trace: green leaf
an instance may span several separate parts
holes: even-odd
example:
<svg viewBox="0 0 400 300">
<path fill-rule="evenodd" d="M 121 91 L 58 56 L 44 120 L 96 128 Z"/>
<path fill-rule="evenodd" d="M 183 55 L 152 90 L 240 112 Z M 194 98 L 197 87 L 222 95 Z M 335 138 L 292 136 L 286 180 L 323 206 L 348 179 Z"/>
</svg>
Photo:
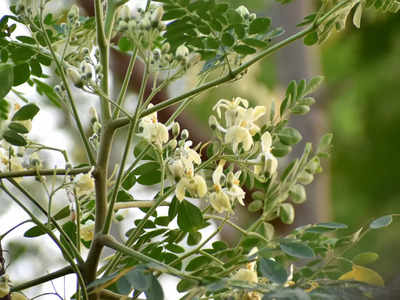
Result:
<svg viewBox="0 0 400 300">
<path fill-rule="evenodd" d="M 163 15 L 162 20 L 166 21 L 169 20 L 176 19 L 184 16 L 186 13 L 185 9 L 177 8 L 178 9 L 174 9 L 166 11 L 167 12 Z"/>
<path fill-rule="evenodd" d="M 118 43 L 118 45 L 119 49 L 123 52 L 127 52 L 133 49 L 133 44 L 132 40 L 126 37 L 121 37 Z"/>
<path fill-rule="evenodd" d="M 326 223 L 320 223 L 316 224 L 317 226 L 331 229 L 346 229 L 349 227 L 345 224 L 333 222 L 328 222 Z"/>
<path fill-rule="evenodd" d="M 32 103 L 28 103 L 30 104 L 25 105 L 18 110 L 14 115 L 12 119 L 14 121 L 18 121 L 31 120 L 39 111 L 40 110 L 38 106 Z"/>
<path fill-rule="evenodd" d="M 309 82 L 307 82 L 306 88 L 304 92 L 304 95 L 307 95 L 313 92 L 320 86 L 324 79 L 324 77 L 322 76 L 315 76 L 317 77 L 313 77 Z"/>
<path fill-rule="evenodd" d="M 29 229 L 24 233 L 24 237 L 32 238 L 35 237 L 40 236 L 46 234 L 46 232 L 42 230 L 39 226 L 35 226 Z"/>
<path fill-rule="evenodd" d="M 198 244 L 201 240 L 202 236 L 200 232 L 190 232 L 187 239 L 187 243 L 189 246 L 193 246 Z"/>
<path fill-rule="evenodd" d="M 153 172 L 159 170 L 160 166 L 159 163 L 155 162 L 149 162 L 141 165 L 132 171 L 131 174 L 140 175 L 144 175 L 148 173 L 152 173 Z"/>
<path fill-rule="evenodd" d="M 57 94 L 53 91 L 55 90 L 47 84 L 37 79 L 33 79 L 33 81 L 36 85 L 36 89 L 39 94 L 42 95 L 46 95 L 48 99 L 49 99 L 51 103 L 58 107 L 61 107 L 61 103 L 59 98 Z"/>
<path fill-rule="evenodd" d="M 287 281 L 288 275 L 286 271 L 283 266 L 279 263 L 270 259 L 261 258 L 258 264 L 258 269 L 262 276 L 267 278 L 272 281 L 278 284 L 282 285 Z"/>
<path fill-rule="evenodd" d="M 289 146 L 292 145 L 296 144 L 302 140 L 302 137 L 300 133 L 297 129 L 289 127 L 284 127 L 278 134 L 279 138 L 281 142 L 282 143 Z"/>
<path fill-rule="evenodd" d="M 330 151 L 333 137 L 333 134 L 329 133 L 328 133 L 321 137 L 321 138 L 317 147 L 317 155 L 320 156 L 328 156 Z"/>
<path fill-rule="evenodd" d="M 195 232 L 199 229 L 203 227 L 204 224 L 204 220 L 200 209 L 196 206 L 186 200 L 183 200 L 180 204 L 178 208 L 178 220 L 177 220 L 179 228 L 186 232 Z"/>
<path fill-rule="evenodd" d="M 27 145 L 27 143 L 25 139 L 20 135 L 16 132 L 12 130 L 6 130 L 3 134 L 3 138 L 9 143 L 16 146 L 23 146 Z"/>
<path fill-rule="evenodd" d="M 28 64 L 27 63 L 23 63 L 23 64 L 16 65 L 13 70 L 14 77 L 13 78 L 13 86 L 17 86 L 22 84 L 26 82 L 29 79 L 30 75 L 30 69 Z"/>
<path fill-rule="evenodd" d="M 13 71 L 13 66 L 10 64 L 0 64 L 0 98 L 4 98 L 9 92 L 11 89 L 13 85 L 14 80 Z"/>
<path fill-rule="evenodd" d="M 168 215 L 168 216 L 171 222 L 174 219 L 178 212 L 179 202 L 179 200 L 175 197 L 174 196 L 169 206 Z"/>
<path fill-rule="evenodd" d="M 284 289 L 277 289 L 264 295 L 262 299 L 263 300 L 311 300 L 311 297 L 306 292 L 299 288 L 292 289 L 290 288 L 286 288 Z M 325 298 L 314 298 L 317 299 L 327 299 Z"/>
<path fill-rule="evenodd" d="M 283 157 L 285 156 L 292 151 L 292 147 L 287 145 L 285 145 L 281 143 L 277 143 L 276 145 L 275 143 L 272 149 L 272 154 L 277 157 Z"/>
<path fill-rule="evenodd" d="M 380 256 L 376 253 L 372 252 L 365 252 L 357 255 L 352 259 L 353 263 L 359 265 L 367 265 L 375 262 L 379 257 Z"/>
<path fill-rule="evenodd" d="M 36 42 L 32 37 L 26 36 L 18 36 L 15 38 L 23 43 L 34 45 L 36 44 Z"/>
<path fill-rule="evenodd" d="M 258 39 L 252 38 L 247 38 L 243 40 L 244 43 L 249 46 L 259 48 L 264 48 L 268 46 L 268 43 L 264 41 Z"/>
<path fill-rule="evenodd" d="M 389 226 L 392 222 L 392 215 L 387 215 L 382 217 L 381 217 L 373 221 L 369 226 L 372 229 L 377 229 Z"/>
<path fill-rule="evenodd" d="M 266 33 L 268 30 L 271 23 L 271 20 L 268 18 L 257 18 L 251 22 L 249 28 L 249 34 L 257 34 Z"/>
<path fill-rule="evenodd" d="M 247 55 L 256 53 L 257 52 L 256 49 L 253 48 L 245 45 L 238 45 L 234 47 L 233 46 L 233 50 L 239 54 L 243 55 Z"/>
<path fill-rule="evenodd" d="M 134 173 L 132 172 L 131 172 L 122 183 L 122 187 L 127 190 L 131 189 L 135 184 L 136 182 L 136 177 Z"/>
<path fill-rule="evenodd" d="M 60 220 L 69 216 L 70 214 L 70 208 L 71 207 L 67 206 L 63 208 L 55 214 L 53 218 L 56 220 Z"/>
<path fill-rule="evenodd" d="M 187 265 L 185 270 L 188 271 L 193 271 L 197 270 L 211 262 L 211 258 L 207 256 L 198 256 L 191 260 L 188 265 Z"/>
<path fill-rule="evenodd" d="M 184 253 L 185 251 L 186 250 L 182 247 L 178 245 L 174 244 L 167 244 L 164 248 L 174 253 Z"/>
<path fill-rule="evenodd" d="M 182 293 L 189 290 L 198 285 L 198 282 L 196 280 L 188 279 L 183 279 L 178 283 L 177 287 L 177 291 L 181 293 Z"/>
<path fill-rule="evenodd" d="M 295 211 L 293 205 L 289 203 L 284 203 L 282 204 L 281 205 L 279 211 L 281 221 L 285 224 L 292 224 L 294 220 L 295 216 Z"/>
<path fill-rule="evenodd" d="M 291 256 L 292 256 L 300 258 L 313 258 L 315 255 L 312 249 L 308 246 L 304 244 L 299 242 L 283 241 L 280 243 L 280 247 L 282 251 Z"/>
<path fill-rule="evenodd" d="M 149 270 L 146 269 L 141 266 L 137 266 L 139 267 L 136 267 L 125 275 L 124 276 L 128 281 L 133 289 L 136 289 L 141 291 L 145 291 L 151 288 L 152 284 L 152 276 Z"/>
<path fill-rule="evenodd" d="M 316 32 L 312 32 L 308 34 L 304 39 L 304 44 L 308 46 L 310 46 L 316 44 L 318 41 L 318 33 Z"/>
<path fill-rule="evenodd" d="M 162 300 L 164 299 L 164 295 L 163 290 L 158 280 L 155 276 L 152 275 L 152 279 L 150 288 L 146 291 L 145 292 L 147 299 L 148 300 Z"/>
<path fill-rule="evenodd" d="M 134 200 L 133 196 L 126 191 L 122 189 L 118 191 L 117 198 L 117 202 L 125 202 L 134 201 Z"/>
<path fill-rule="evenodd" d="M 230 24 L 237 24 L 242 23 L 243 20 L 239 13 L 235 10 L 231 8 L 227 10 L 227 16 Z"/>
<path fill-rule="evenodd" d="M 8 125 L 8 128 L 20 134 L 25 134 L 29 133 L 29 130 L 24 126 L 20 123 L 14 122 L 13 122 Z"/>
<path fill-rule="evenodd" d="M 144 174 L 137 179 L 137 182 L 143 185 L 149 186 L 152 185 L 159 183 L 160 183 L 161 179 L 161 172 L 159 171 L 155 171 L 153 172 Z"/>
<path fill-rule="evenodd" d="M 222 36 L 222 42 L 225 46 L 230 47 L 234 44 L 235 41 L 233 36 L 229 33 L 225 32 Z"/>
</svg>

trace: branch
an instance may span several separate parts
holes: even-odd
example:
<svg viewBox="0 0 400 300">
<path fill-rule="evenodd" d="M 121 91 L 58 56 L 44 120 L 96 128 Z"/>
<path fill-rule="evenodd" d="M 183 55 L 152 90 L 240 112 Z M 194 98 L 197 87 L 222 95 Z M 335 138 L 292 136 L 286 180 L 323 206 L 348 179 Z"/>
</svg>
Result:
<svg viewBox="0 0 400 300">
<path fill-rule="evenodd" d="M 11 292 L 13 292 L 23 290 L 52 280 L 74 273 L 74 271 L 72 267 L 71 266 L 67 266 L 63 268 L 35 279 L 26 282 L 11 288 Z"/>
<path fill-rule="evenodd" d="M 22 171 L 18 171 L 6 172 L 0 173 L 0 179 L 3 178 L 29 177 L 34 176 L 42 176 L 63 175 L 75 175 L 83 173 L 88 173 L 91 169 L 91 167 L 81 167 L 83 168 L 67 169 L 48 169 L 34 170 L 36 169 Z"/>
</svg>

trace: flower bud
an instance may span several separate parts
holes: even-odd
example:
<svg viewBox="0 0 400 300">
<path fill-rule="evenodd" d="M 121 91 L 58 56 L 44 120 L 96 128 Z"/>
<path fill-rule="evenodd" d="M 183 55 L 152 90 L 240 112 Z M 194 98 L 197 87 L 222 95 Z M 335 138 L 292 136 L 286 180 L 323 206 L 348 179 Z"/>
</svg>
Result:
<svg viewBox="0 0 400 300">
<path fill-rule="evenodd" d="M 93 70 L 92 65 L 85 61 L 83 61 L 82 63 L 81 61 L 80 68 L 81 72 L 87 80 L 92 78 Z"/>
<path fill-rule="evenodd" d="M 189 54 L 189 49 L 183 44 L 179 46 L 176 51 L 176 57 L 178 60 L 182 60 L 186 58 Z"/>
<path fill-rule="evenodd" d="M 178 136 L 180 131 L 180 126 L 178 122 L 174 122 L 172 126 L 172 134 L 174 138 Z"/>
<path fill-rule="evenodd" d="M 128 5 L 124 5 L 120 10 L 119 12 L 119 16 L 117 16 L 121 19 L 125 21 L 129 21 L 129 20 L 131 17 L 131 11 Z"/>
<path fill-rule="evenodd" d="M 122 22 L 119 22 L 118 26 L 118 30 L 122 32 L 128 30 L 129 26 L 128 28 L 128 23 L 124 21 L 120 21 Z"/>
<path fill-rule="evenodd" d="M 248 206 L 249 213 L 250 212 L 256 212 L 260 210 L 263 206 L 263 201 L 259 200 L 255 200 L 251 202 Z"/>
<path fill-rule="evenodd" d="M 257 17 L 255 13 L 251 13 L 249 16 L 249 20 L 252 21 L 255 19 L 257 18 L 255 17 Z"/>
<path fill-rule="evenodd" d="M 295 216 L 295 211 L 293 206 L 289 203 L 285 203 L 281 205 L 279 211 L 279 215 L 281 219 L 282 222 L 286 224 L 292 224 L 294 220 Z"/>
<path fill-rule="evenodd" d="M 298 182 L 304 185 L 308 185 L 309 184 L 312 182 L 314 178 L 313 174 L 310 173 L 306 171 L 302 172 L 298 178 Z"/>
<path fill-rule="evenodd" d="M 162 17 L 164 13 L 163 7 L 162 6 L 158 6 L 152 14 L 151 17 L 151 23 L 153 26 L 154 27 L 158 27 L 159 22 L 161 22 Z"/>
<path fill-rule="evenodd" d="M 82 81 L 81 75 L 76 69 L 72 68 L 68 68 L 67 71 L 67 75 L 69 78 L 73 83 L 76 87 L 81 87 L 83 86 Z"/>
<path fill-rule="evenodd" d="M 311 160 L 309 161 L 306 167 L 306 171 L 307 171 L 312 174 L 313 174 L 317 173 L 320 169 L 320 160 L 318 156 L 316 156 Z"/>
<path fill-rule="evenodd" d="M 216 130 L 218 126 L 218 122 L 215 116 L 213 115 L 212 114 L 209 118 L 208 122 L 209 126 L 212 130 Z"/>
<path fill-rule="evenodd" d="M 176 139 L 172 139 L 167 143 L 167 146 L 170 150 L 174 150 L 177 146 L 177 141 Z"/>
<path fill-rule="evenodd" d="M 293 203 L 298 204 L 299 204 L 303 203 L 306 199 L 306 192 L 304 186 L 300 184 L 296 184 L 290 189 L 289 194 Z"/>
<path fill-rule="evenodd" d="M 144 18 L 140 21 L 139 25 L 140 29 L 145 30 L 149 30 L 151 27 L 151 20 L 148 18 Z"/>
<path fill-rule="evenodd" d="M 161 50 L 157 48 L 153 50 L 153 58 L 156 62 L 157 61 L 161 58 Z"/>
<path fill-rule="evenodd" d="M 247 8 L 243 5 L 239 6 L 236 10 L 236 12 L 238 12 L 242 18 L 247 18 L 251 15 L 250 14 Z"/>
<path fill-rule="evenodd" d="M 82 48 L 81 53 L 82 51 L 82 54 L 86 56 L 89 55 L 90 51 L 87 47 L 83 47 L 85 48 Z"/>
<path fill-rule="evenodd" d="M 181 135 L 181 139 L 184 140 L 188 139 L 189 135 L 189 131 L 187 129 L 183 129 L 185 130 L 182 130 Z"/>
<path fill-rule="evenodd" d="M 90 118 L 92 123 L 96 122 L 97 120 L 98 122 L 98 115 L 96 110 L 95 107 L 91 106 L 89 110 Z"/>
</svg>

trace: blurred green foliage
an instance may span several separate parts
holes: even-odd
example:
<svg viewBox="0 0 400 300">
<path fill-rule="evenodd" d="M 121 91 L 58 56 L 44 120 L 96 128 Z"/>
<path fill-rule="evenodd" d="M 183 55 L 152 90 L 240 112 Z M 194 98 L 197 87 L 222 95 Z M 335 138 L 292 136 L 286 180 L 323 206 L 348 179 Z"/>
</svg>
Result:
<svg viewBox="0 0 400 300">
<path fill-rule="evenodd" d="M 371 218 L 389 213 L 397 213 L 400 209 L 400 190 L 398 181 L 400 164 L 399 148 L 400 108 L 399 83 L 400 79 L 400 18 L 396 16 L 388 16 L 377 18 L 372 14 L 363 19 L 362 30 L 351 29 L 325 45 L 322 52 L 323 73 L 326 77 L 328 91 L 327 93 L 332 130 L 335 134 L 334 150 L 332 158 L 332 200 L 335 220 L 349 224 L 352 229 L 363 224 Z M 376 269 L 389 278 L 398 273 L 395 262 L 400 260 L 400 244 L 395 226 L 377 233 L 371 233 L 363 240 L 358 248 L 359 251 L 373 250 L 380 254 L 381 258 L 376 265 Z"/>
</svg>

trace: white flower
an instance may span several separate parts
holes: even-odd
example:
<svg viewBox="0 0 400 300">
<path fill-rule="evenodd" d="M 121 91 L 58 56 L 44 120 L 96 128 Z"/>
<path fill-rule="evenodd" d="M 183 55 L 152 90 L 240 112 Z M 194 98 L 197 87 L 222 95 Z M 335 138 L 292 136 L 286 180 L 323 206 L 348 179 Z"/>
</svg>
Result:
<svg viewBox="0 0 400 300">
<path fill-rule="evenodd" d="M 228 174 L 227 183 L 228 181 L 228 188 L 226 192 L 230 197 L 230 198 L 233 203 L 237 201 L 243 206 L 245 205 L 243 201 L 246 195 L 242 188 L 239 186 L 240 182 L 239 178 L 241 173 L 240 171 L 233 174 L 232 172 Z"/>
<path fill-rule="evenodd" d="M 94 234 L 94 223 L 91 219 L 84 224 L 83 223 L 80 227 L 80 235 L 81 239 L 87 242 L 93 240 Z"/>
<path fill-rule="evenodd" d="M 209 198 L 211 206 L 219 213 L 228 212 L 232 212 L 231 202 L 228 195 L 224 192 L 221 190 L 211 193 Z"/>
<path fill-rule="evenodd" d="M 156 112 L 144 117 L 140 120 L 139 127 L 143 127 L 143 131 L 140 135 L 150 143 L 155 145 L 161 149 L 163 144 L 168 143 L 169 135 L 167 127 L 163 124 L 158 122 L 157 117 L 157 112 Z M 150 104 L 147 108 L 150 108 L 154 105 Z"/>
<path fill-rule="evenodd" d="M 179 46 L 176 50 L 176 54 L 175 54 L 177 59 L 179 60 L 186 59 L 188 57 L 189 53 L 189 49 L 183 44 Z"/>
<path fill-rule="evenodd" d="M 222 115 L 221 114 L 221 108 L 224 108 L 226 111 L 225 116 L 227 128 L 235 124 L 234 121 L 237 116 L 246 112 L 246 110 L 248 107 L 248 101 L 245 99 L 238 97 L 236 97 L 231 101 L 224 99 L 220 99 L 213 108 L 217 113 L 218 117 L 221 119 Z"/>
<path fill-rule="evenodd" d="M 247 8 L 248 7 L 246 7 L 243 5 L 239 6 L 236 10 L 236 12 L 238 12 L 242 18 L 247 18 L 250 14 Z"/>
<path fill-rule="evenodd" d="M 272 138 L 269 132 L 265 132 L 261 137 L 261 148 L 262 150 L 260 155 L 258 159 L 259 159 L 263 162 L 263 166 L 257 165 L 256 165 L 254 169 L 254 173 L 257 175 L 263 171 L 264 173 L 267 172 L 272 175 L 276 172 L 278 165 L 278 161 L 275 156 L 271 153 L 272 139 Z"/>
<path fill-rule="evenodd" d="M 246 129 L 240 126 L 234 126 L 230 128 L 229 128 L 225 136 L 225 143 L 232 144 L 234 154 L 235 153 L 237 153 L 239 143 L 240 143 L 245 151 L 249 151 L 251 147 L 253 144 L 253 140 L 251 135 L 249 131 Z"/>
<path fill-rule="evenodd" d="M 181 178 L 176 187 L 176 191 L 175 191 L 177 199 L 181 202 L 183 200 L 185 196 L 185 192 L 188 191 L 190 195 L 201 198 L 205 196 L 207 192 L 207 186 L 205 181 L 203 177 L 199 175 L 195 175 L 191 177 L 186 177 L 186 176 Z"/>
<path fill-rule="evenodd" d="M 94 190 L 95 185 L 94 180 L 92 176 L 92 171 L 89 172 L 85 174 L 82 174 L 78 175 L 75 180 L 75 184 L 76 192 L 78 196 L 85 195 L 87 195 L 93 192 Z"/>
</svg>

